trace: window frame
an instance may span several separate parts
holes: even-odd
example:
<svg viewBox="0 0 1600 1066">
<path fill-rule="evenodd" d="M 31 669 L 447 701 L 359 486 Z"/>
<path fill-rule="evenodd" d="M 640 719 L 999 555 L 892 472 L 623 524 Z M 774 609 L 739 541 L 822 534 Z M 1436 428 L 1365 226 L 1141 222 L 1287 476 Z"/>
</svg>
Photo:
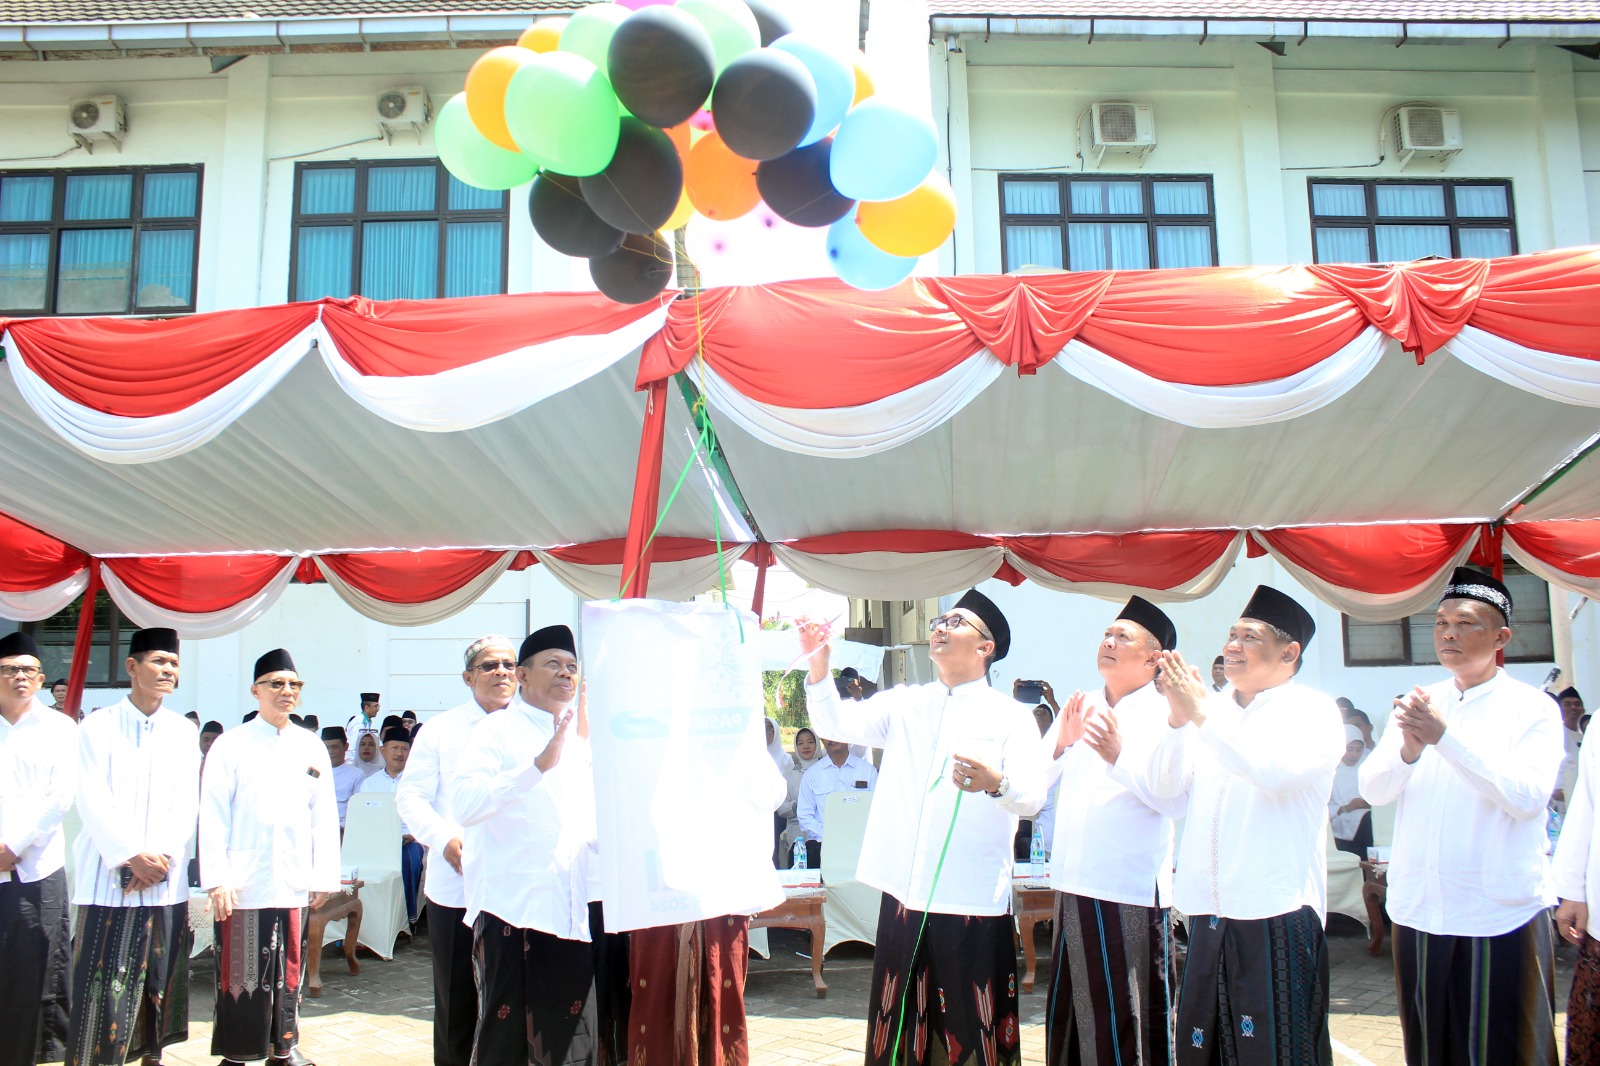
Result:
<svg viewBox="0 0 1600 1066">
<path fill-rule="evenodd" d="M 1348 615 L 1341 613 L 1342 662 L 1345 667 L 1354 669 L 1396 667 L 1424 668 L 1438 666 L 1430 645 L 1428 649 L 1429 661 L 1418 661 L 1412 640 L 1413 620 L 1433 616 L 1430 610 L 1379 623 L 1357 623 L 1363 625 L 1400 627 L 1402 658 L 1388 659 L 1364 659 L 1352 662 L 1350 651 L 1350 628 L 1353 620 Z M 1548 584 L 1535 574 L 1507 559 L 1503 565 L 1517 576 L 1536 578 L 1545 589 L 1546 624 L 1553 626 L 1554 619 L 1550 612 L 1548 597 Z M 1505 664 L 1546 664 L 1553 661 L 1550 655 L 1505 655 Z"/>
<path fill-rule="evenodd" d="M 452 222 L 474 222 L 497 221 L 501 223 L 498 294 L 508 292 L 510 220 L 510 191 L 502 191 L 503 205 L 498 211 L 450 209 L 448 205 L 450 172 L 438 158 L 374 159 L 299 162 L 295 165 L 290 224 L 288 298 L 293 303 L 301 300 L 298 294 L 300 230 L 304 228 L 351 228 L 351 296 L 361 296 L 363 222 L 436 222 L 438 226 L 435 298 L 444 298 L 448 249 L 448 225 Z M 371 212 L 367 210 L 368 173 L 373 169 L 409 167 L 432 165 L 437 170 L 433 211 Z M 346 170 L 354 168 L 356 178 L 351 213 L 306 213 L 302 211 L 302 185 L 306 171 L 316 170 Z"/>
<path fill-rule="evenodd" d="M 22 169 L 0 169 L 0 179 L 52 176 L 51 220 L 44 222 L 0 222 L 0 235 L 43 233 L 49 236 L 44 309 L 0 307 L 0 315 L 11 317 L 159 316 L 196 313 L 199 290 L 199 263 L 205 184 L 204 164 L 156 164 L 123 166 Z M 125 224 L 132 231 L 127 302 L 123 311 L 59 311 L 58 305 L 61 234 L 65 231 L 119 229 Z M 188 230 L 194 233 L 190 299 L 187 304 L 145 308 L 138 305 L 138 276 L 142 232 Z M 135 177 L 130 194 L 130 210 L 126 219 L 66 220 L 65 215 L 67 179 L 75 176 L 125 174 Z M 196 175 L 194 214 L 186 218 L 143 219 L 144 177 L 162 173 L 192 173 Z"/>
<path fill-rule="evenodd" d="M 1369 254 L 1376 255 L 1376 225 L 1445 225 L 1448 229 L 1452 258 L 1461 258 L 1459 234 L 1461 229 L 1510 229 L 1511 255 L 1518 254 L 1519 247 L 1513 181 L 1508 178 L 1416 178 L 1396 177 L 1378 178 L 1308 177 L 1306 189 L 1312 261 L 1317 263 L 1317 235 L 1319 228 L 1338 229 L 1362 229 L 1367 233 Z M 1377 213 L 1377 188 L 1381 185 L 1425 185 L 1445 188 L 1445 214 L 1441 216 L 1413 216 L 1381 215 Z M 1507 215 L 1490 218 L 1479 216 L 1462 217 L 1457 214 L 1454 189 L 1462 186 L 1488 186 L 1503 187 L 1506 193 Z M 1320 216 L 1316 213 L 1314 188 L 1318 185 L 1351 185 L 1364 187 L 1365 215 Z M 1373 259 L 1367 262 L 1376 264 L 1381 261 Z"/>
<path fill-rule="evenodd" d="M 1029 264 L 1012 264 L 1008 262 L 1006 232 L 1010 225 L 1039 225 L 1041 220 L 1050 219 L 1060 230 L 1062 270 L 1071 271 L 1069 226 L 1074 222 L 1145 223 L 1150 266 L 1142 269 L 1194 269 L 1189 267 L 1162 267 L 1158 265 L 1157 225 L 1207 225 L 1210 233 L 1211 266 L 1219 264 L 1217 212 L 1213 174 L 1161 174 L 1013 173 L 1001 172 L 997 177 L 1002 273 Z M 1071 211 L 1070 186 L 1076 182 L 1127 182 L 1141 183 L 1141 199 L 1144 209 L 1140 214 L 1094 214 L 1074 215 Z M 1057 182 L 1060 210 L 1053 214 L 1016 214 L 1006 212 L 1006 182 L 1047 182 Z M 1205 214 L 1157 214 L 1154 209 L 1153 185 L 1160 183 L 1190 183 L 1203 182 L 1206 187 L 1209 212 Z"/>
</svg>

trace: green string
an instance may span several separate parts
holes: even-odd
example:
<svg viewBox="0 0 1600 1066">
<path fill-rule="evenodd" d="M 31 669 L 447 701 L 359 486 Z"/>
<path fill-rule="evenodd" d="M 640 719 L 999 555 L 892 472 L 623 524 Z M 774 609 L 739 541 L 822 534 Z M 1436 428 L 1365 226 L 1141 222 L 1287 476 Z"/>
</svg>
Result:
<svg viewBox="0 0 1600 1066">
<path fill-rule="evenodd" d="M 895 1037 L 890 1059 L 891 1066 L 899 1063 L 898 1052 L 902 1036 L 907 1002 L 910 994 L 917 953 L 924 934 L 946 856 L 948 852 L 964 792 L 958 791 L 950 822 L 936 866 L 928 895 L 927 907 L 924 911 L 906 973 L 906 984 L 902 991 L 900 1008 Z M 944 777 L 942 768 L 941 774 L 929 788 L 930 794 Z"/>
<path fill-rule="evenodd" d="M 651 545 L 656 537 L 669 510 L 683 486 L 700 450 L 707 442 L 710 429 L 709 420 L 702 423 L 702 431 L 691 453 L 659 514 L 655 525 L 640 550 L 639 558 L 623 578 L 618 595 L 613 598 L 612 602 L 619 602 Z"/>
</svg>

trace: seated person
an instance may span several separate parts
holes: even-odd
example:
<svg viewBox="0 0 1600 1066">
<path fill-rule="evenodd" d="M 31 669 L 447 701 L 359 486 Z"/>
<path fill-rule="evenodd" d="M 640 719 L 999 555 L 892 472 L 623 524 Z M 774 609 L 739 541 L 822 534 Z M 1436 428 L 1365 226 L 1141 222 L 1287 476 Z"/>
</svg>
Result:
<svg viewBox="0 0 1600 1066">
<path fill-rule="evenodd" d="M 392 794 L 397 791 L 397 784 L 410 752 L 410 734 L 403 726 L 393 725 L 385 729 L 382 735 L 382 751 L 384 770 L 366 777 L 358 791 L 365 793 L 384 792 Z M 419 888 L 425 850 L 402 822 L 401 869 L 406 898 L 408 920 L 414 923 L 418 917 Z"/>
<path fill-rule="evenodd" d="M 1367 849 L 1374 843 L 1370 812 L 1370 804 L 1359 795 L 1359 767 L 1367 753 L 1364 737 L 1358 725 L 1348 723 L 1345 727 L 1347 739 L 1345 753 L 1336 769 L 1328 806 L 1335 845 L 1340 850 L 1355 854 L 1359 860 L 1368 858 Z"/>
<path fill-rule="evenodd" d="M 797 803 L 797 815 L 802 833 L 807 842 L 807 866 L 814 868 L 820 865 L 820 843 L 823 838 L 825 808 L 828 794 L 841 789 L 872 790 L 876 785 L 877 771 L 870 762 L 852 753 L 847 743 L 825 739 L 822 743 L 826 756 L 811 766 L 802 776 Z"/>
<path fill-rule="evenodd" d="M 345 824 L 349 798 L 360 789 L 367 776 L 359 766 L 347 758 L 348 744 L 345 731 L 342 727 L 331 726 L 322 729 L 320 734 L 329 755 L 333 771 L 333 780 L 341 830 Z"/>
<path fill-rule="evenodd" d="M 1047 857 L 1054 838 L 1055 809 L 1061 784 L 1058 780 L 1049 790 L 1044 805 L 1032 819 L 1019 819 L 1018 829 L 1014 841 L 1014 859 L 1018 862 L 1030 862 L 1032 855 L 1032 839 L 1034 825 L 1039 827 Z M 1042 702 L 1035 706 L 1033 716 L 1043 738 L 1054 727 L 1056 710 L 1050 703 Z"/>
<path fill-rule="evenodd" d="M 356 765 L 362 772 L 364 776 L 371 776 L 383 770 L 385 763 L 379 750 L 377 735 L 369 732 L 361 732 L 358 743 Z"/>
</svg>

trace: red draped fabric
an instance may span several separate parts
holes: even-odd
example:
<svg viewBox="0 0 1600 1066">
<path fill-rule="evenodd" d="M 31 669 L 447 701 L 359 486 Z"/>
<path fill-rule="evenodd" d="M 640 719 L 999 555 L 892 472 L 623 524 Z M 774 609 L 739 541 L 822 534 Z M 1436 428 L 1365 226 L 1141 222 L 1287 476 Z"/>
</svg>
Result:
<svg viewBox="0 0 1600 1066">
<path fill-rule="evenodd" d="M 1489 261 L 1489 277 L 1468 324 L 1532 349 L 1589 359 L 1600 359 L 1600 344 L 1597 339 L 1595 308 L 1600 307 L 1600 247 L 1559 250 Z"/>
<path fill-rule="evenodd" d="M 1400 342 L 1403 349 L 1418 356 L 1419 362 L 1452 338 L 1471 317 L 1490 273 L 1487 260 L 1462 259 L 1408 263 L 1382 267 L 1348 264 L 1311 266 L 1308 270 L 1346 296 L 1373 325 Z"/>
<path fill-rule="evenodd" d="M 1194 531 L 1159 531 L 1124 534 L 1093 534 L 1062 536 L 1024 536 L 1004 538 L 1004 546 L 1020 559 L 1065 580 L 1081 583 L 1118 583 L 1158 589 L 1177 588 L 1201 574 L 1230 548 L 1238 534 L 1232 530 L 1202 530 Z"/>
<path fill-rule="evenodd" d="M 89 563 L 89 557 L 79 550 L 10 517 L 0 515 L 0 592 L 33 592 L 62 582 L 81 572 Z"/>
<path fill-rule="evenodd" d="M 1475 524 L 1450 525 L 1418 524 L 1382 526 L 1339 526 L 1265 530 L 1253 534 L 1289 562 L 1338 587 L 1373 594 L 1396 594 L 1411 590 L 1433 578 L 1483 528 Z"/>
<path fill-rule="evenodd" d="M 327 554 L 318 557 L 321 563 L 355 589 L 375 599 L 397 604 L 419 604 L 434 601 L 459 590 L 503 557 L 504 551 L 440 549 L 415 552 L 383 552 Z"/>
<path fill-rule="evenodd" d="M 203 614 L 227 610 L 260 593 L 292 561 L 286 557 L 267 555 L 211 556 L 119 558 L 104 560 L 102 564 L 138 596 L 166 610 L 188 614 Z"/>
<path fill-rule="evenodd" d="M 578 565 L 619 565 L 626 557 L 626 542 L 620 538 L 585 544 L 570 545 L 547 549 L 546 554 L 562 561 Z M 652 544 L 652 561 L 677 562 L 714 555 L 717 547 L 715 540 L 672 537 L 657 537 Z M 724 542 L 724 549 L 735 546 Z"/>
<path fill-rule="evenodd" d="M 1591 580 L 1600 579 L 1600 520 L 1515 523 L 1504 526 L 1504 533 L 1520 548 L 1552 568 L 1575 577 Z"/>
</svg>

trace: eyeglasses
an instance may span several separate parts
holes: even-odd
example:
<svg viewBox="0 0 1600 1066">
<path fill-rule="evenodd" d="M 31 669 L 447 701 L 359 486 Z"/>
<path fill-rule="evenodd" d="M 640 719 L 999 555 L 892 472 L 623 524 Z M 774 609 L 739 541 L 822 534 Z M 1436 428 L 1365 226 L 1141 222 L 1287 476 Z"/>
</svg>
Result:
<svg viewBox="0 0 1600 1066">
<path fill-rule="evenodd" d="M 508 660 L 492 660 L 476 664 L 471 668 L 485 675 L 501 671 L 511 672 L 516 669 L 518 663 Z"/>
<path fill-rule="evenodd" d="M 964 625 L 972 627 L 986 640 L 993 640 L 993 636 L 977 623 L 961 615 L 952 613 L 952 614 L 936 617 L 929 621 L 929 633 L 935 632 L 939 629 L 954 630 Z"/>
<path fill-rule="evenodd" d="M 302 680 L 293 680 L 282 678 L 275 678 L 270 680 L 259 683 L 274 691 L 280 692 L 286 689 L 293 693 L 299 693 L 306 686 Z"/>
<path fill-rule="evenodd" d="M 20 677 L 30 679 L 43 673 L 42 669 L 38 667 L 25 665 L 5 665 L 0 667 L 0 676 L 9 678 Z"/>
</svg>

